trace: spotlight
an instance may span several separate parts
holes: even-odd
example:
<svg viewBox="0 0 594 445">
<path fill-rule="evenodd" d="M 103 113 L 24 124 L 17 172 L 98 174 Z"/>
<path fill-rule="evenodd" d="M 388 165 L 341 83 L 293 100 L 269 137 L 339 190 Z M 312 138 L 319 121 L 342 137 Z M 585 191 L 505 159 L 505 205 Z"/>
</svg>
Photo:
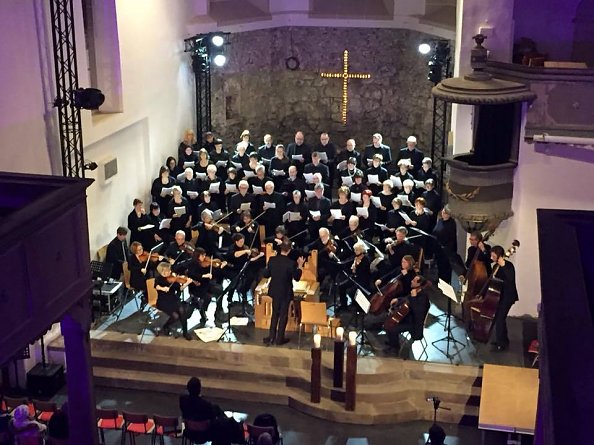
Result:
<svg viewBox="0 0 594 445">
<path fill-rule="evenodd" d="M 423 42 L 425 43 L 421 43 L 418 48 L 419 53 L 426 55 L 431 51 L 431 46 L 429 43 Z"/>
<path fill-rule="evenodd" d="M 224 42 L 224 39 L 222 35 L 218 34 L 214 34 L 213 36 L 212 34 L 211 41 L 212 45 L 219 47 L 223 46 Z"/>
<path fill-rule="evenodd" d="M 219 54 L 214 57 L 213 61 L 215 65 L 220 67 L 226 64 L 226 56 L 222 54 Z"/>
<path fill-rule="evenodd" d="M 101 90 L 93 88 L 79 88 L 73 92 L 73 102 L 76 107 L 89 110 L 95 110 L 99 108 L 105 101 L 105 97 L 101 91 Z"/>
<path fill-rule="evenodd" d="M 92 171 L 97 169 L 98 168 L 98 164 L 96 162 L 90 161 L 92 162 L 85 163 L 83 166 L 84 170 L 87 170 Z"/>
<path fill-rule="evenodd" d="M 442 73 L 442 64 L 440 63 L 436 60 L 435 59 L 431 59 L 428 63 L 429 70 L 428 74 L 427 79 L 435 84 L 439 83 L 442 79 L 443 74 Z"/>
</svg>

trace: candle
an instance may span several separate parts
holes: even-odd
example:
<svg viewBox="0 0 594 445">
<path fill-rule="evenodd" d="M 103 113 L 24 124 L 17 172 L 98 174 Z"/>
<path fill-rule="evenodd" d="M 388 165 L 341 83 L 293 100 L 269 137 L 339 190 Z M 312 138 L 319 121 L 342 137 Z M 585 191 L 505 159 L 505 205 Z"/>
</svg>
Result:
<svg viewBox="0 0 594 445">
<path fill-rule="evenodd" d="M 336 340 L 341 341 L 343 341 L 344 337 L 344 328 L 342 327 L 337 327 L 336 330 Z"/>
<path fill-rule="evenodd" d="M 313 338 L 314 346 L 314 348 L 319 349 L 321 345 L 321 335 L 319 334 L 315 334 Z"/>
<path fill-rule="evenodd" d="M 355 346 L 356 344 L 357 333 L 354 331 L 350 331 L 349 334 L 348 339 L 349 337 L 349 345 L 351 346 Z"/>
</svg>

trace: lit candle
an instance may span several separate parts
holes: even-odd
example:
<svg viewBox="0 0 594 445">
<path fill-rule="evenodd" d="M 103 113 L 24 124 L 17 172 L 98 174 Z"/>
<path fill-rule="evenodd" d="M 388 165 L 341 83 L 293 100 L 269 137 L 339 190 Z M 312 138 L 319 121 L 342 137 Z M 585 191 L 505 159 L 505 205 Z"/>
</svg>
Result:
<svg viewBox="0 0 594 445">
<path fill-rule="evenodd" d="M 350 331 L 349 334 L 348 339 L 349 337 L 349 345 L 351 346 L 355 346 L 356 344 L 357 333 L 354 331 Z"/>
<path fill-rule="evenodd" d="M 343 341 L 344 337 L 344 328 L 342 327 L 337 327 L 336 330 L 336 340 L 341 341 Z"/>
<path fill-rule="evenodd" d="M 313 338 L 314 346 L 314 348 L 319 349 L 321 345 L 321 335 L 319 334 L 315 334 Z"/>
</svg>

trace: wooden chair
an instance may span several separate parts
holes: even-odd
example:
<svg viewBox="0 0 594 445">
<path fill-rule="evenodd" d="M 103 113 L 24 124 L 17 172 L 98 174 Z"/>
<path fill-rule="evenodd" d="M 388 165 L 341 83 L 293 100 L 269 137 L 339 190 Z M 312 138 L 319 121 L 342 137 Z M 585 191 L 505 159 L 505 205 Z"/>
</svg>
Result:
<svg viewBox="0 0 594 445">
<path fill-rule="evenodd" d="M 147 292 L 147 305 L 149 309 L 148 316 L 147 324 L 145 328 L 148 328 L 156 334 L 154 335 L 159 335 L 160 331 L 157 327 L 151 325 L 152 323 L 157 317 L 161 312 L 157 307 L 158 292 L 155 287 L 155 278 L 151 278 L 146 280 Z"/>
<path fill-rule="evenodd" d="M 136 302 L 137 310 L 140 310 L 140 305 L 136 297 L 143 292 L 133 288 L 130 283 L 130 276 L 131 274 L 128 266 L 128 262 L 124 262 L 122 265 L 123 271 L 124 284 L 127 290 L 126 294 L 122 303 L 122 311 L 124 306 L 128 300 L 131 295 Z M 118 316 L 119 319 L 119 313 Z"/>
<path fill-rule="evenodd" d="M 299 326 L 299 332 L 298 349 L 301 345 L 301 334 L 304 326 L 308 325 L 317 326 L 323 326 L 328 327 L 329 331 L 331 330 L 330 319 L 327 314 L 326 303 L 324 302 L 317 303 L 304 301 L 300 304 L 301 316 Z"/>
<path fill-rule="evenodd" d="M 183 434 L 182 445 L 186 445 L 205 444 L 210 443 L 207 434 L 210 428 L 210 420 L 199 421 L 185 420 L 184 423 L 184 429 Z M 194 440 L 187 437 L 187 436 L 191 436 L 199 440 Z"/>
<path fill-rule="evenodd" d="M 421 359 L 425 354 L 425 358 L 424 362 L 428 360 L 428 355 L 427 351 L 428 345 L 427 341 L 425 338 L 424 332 L 427 326 L 429 315 L 429 311 L 428 309 L 424 319 L 423 326 L 423 335 L 419 338 L 414 338 L 411 333 L 408 333 L 408 338 L 405 338 L 410 349 L 412 352 L 412 347 L 415 342 L 419 341 L 422 347 L 423 348 L 418 360 L 422 360 Z M 401 348 L 401 352 L 404 348 Z"/>
<path fill-rule="evenodd" d="M 104 433 L 105 430 L 120 430 L 124 434 L 123 426 L 124 428 L 124 420 L 122 415 L 120 415 L 116 409 L 105 409 L 97 408 L 96 411 L 97 421 L 97 425 L 100 435 L 102 444 L 105 444 L 105 440 Z"/>
<path fill-rule="evenodd" d="M 151 441 L 151 445 L 155 445 L 158 437 L 160 445 L 165 445 L 164 437 L 166 436 L 172 438 L 178 438 L 182 437 L 182 429 L 180 428 L 179 419 L 178 417 L 173 417 L 154 415 L 153 418 L 155 425 L 153 432 L 153 436 Z"/>
<path fill-rule="evenodd" d="M 274 427 L 270 426 L 258 426 L 247 423 L 248 441 L 248 445 L 256 445 L 259 437 L 264 433 L 268 433 L 274 440 L 276 433 Z M 275 444 L 283 444 L 283 440 L 282 435 L 279 430 L 279 437 Z"/>
<path fill-rule="evenodd" d="M 52 416 L 57 410 L 57 404 L 54 402 L 49 402 L 37 400 L 33 400 L 32 404 L 35 411 L 35 418 L 40 422 L 47 424 Z"/>
<path fill-rule="evenodd" d="M 106 258 L 107 250 L 108 245 L 104 245 L 97 250 L 95 257 L 96 260 L 100 262 L 105 262 Z"/>
<path fill-rule="evenodd" d="M 122 445 L 125 445 L 126 434 L 128 434 L 132 445 L 136 445 L 135 438 L 140 435 L 152 435 L 155 428 L 155 422 L 151 419 L 146 414 L 123 411 L 124 426 L 122 429 Z"/>
</svg>

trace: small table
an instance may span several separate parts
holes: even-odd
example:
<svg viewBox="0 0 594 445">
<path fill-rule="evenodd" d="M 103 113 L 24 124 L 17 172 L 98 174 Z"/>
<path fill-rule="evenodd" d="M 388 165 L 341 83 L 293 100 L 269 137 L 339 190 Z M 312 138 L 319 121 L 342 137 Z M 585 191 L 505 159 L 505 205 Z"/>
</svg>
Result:
<svg viewBox="0 0 594 445">
<path fill-rule="evenodd" d="M 538 369 L 493 365 L 485 364 L 483 371 L 483 375 L 478 428 L 484 430 L 490 430 L 508 432 L 508 438 L 512 434 L 523 434 L 534 435 L 539 384 Z"/>
</svg>

